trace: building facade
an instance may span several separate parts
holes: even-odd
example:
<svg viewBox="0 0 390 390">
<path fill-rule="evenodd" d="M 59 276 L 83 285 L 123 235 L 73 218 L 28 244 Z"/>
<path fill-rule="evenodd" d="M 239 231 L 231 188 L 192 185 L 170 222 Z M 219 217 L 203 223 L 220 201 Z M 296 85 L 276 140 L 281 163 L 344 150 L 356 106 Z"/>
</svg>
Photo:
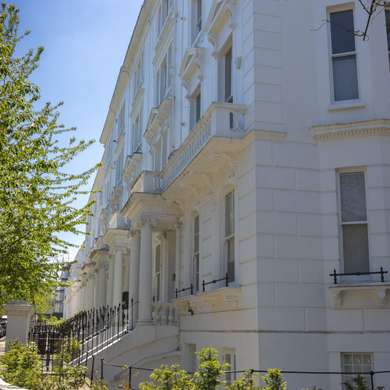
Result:
<svg viewBox="0 0 390 390">
<path fill-rule="evenodd" d="M 82 310 L 127 302 L 135 328 L 102 354 L 106 362 L 153 367 L 178 361 L 190 370 L 196 366 L 195 351 L 212 344 L 235 369 L 279 367 L 285 370 L 312 371 L 355 371 L 386 370 L 390 365 L 390 204 L 390 38 L 390 14 L 385 10 L 378 11 L 368 31 L 370 39 L 364 41 L 351 32 L 364 27 L 367 16 L 359 1 L 315 0 L 144 0 L 117 82 L 100 139 L 106 149 L 92 191 L 93 213 L 88 223 L 86 239 L 72 271 L 74 283 L 66 292 L 65 313 L 68 318 Z M 287 375 L 290 390 L 316 385 L 323 389 L 342 389 L 343 375 Z M 375 376 L 376 385 L 390 390 L 390 375 Z M 113 372 L 112 383 L 121 379 Z"/>
</svg>

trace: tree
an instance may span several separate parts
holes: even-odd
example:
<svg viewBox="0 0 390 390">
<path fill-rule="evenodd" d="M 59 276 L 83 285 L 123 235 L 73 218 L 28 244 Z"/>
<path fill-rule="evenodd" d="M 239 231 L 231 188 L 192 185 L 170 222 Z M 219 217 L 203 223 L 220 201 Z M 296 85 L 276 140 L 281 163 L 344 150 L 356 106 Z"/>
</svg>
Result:
<svg viewBox="0 0 390 390">
<path fill-rule="evenodd" d="M 40 103 L 40 88 L 29 79 L 38 65 L 43 48 L 39 47 L 20 56 L 16 54 L 17 45 L 29 32 L 19 35 L 19 10 L 13 5 L 2 4 L 0 10 L 0 217 L 0 305 L 12 299 L 24 299 L 32 303 L 40 301 L 54 286 L 58 277 L 59 265 L 52 260 L 66 252 L 70 244 L 59 238 L 59 233 L 64 232 L 79 233 L 78 227 L 84 224 L 90 211 L 90 203 L 81 208 L 74 207 L 74 203 L 96 167 L 82 173 L 69 173 L 68 164 L 90 145 L 91 141 L 78 141 L 69 134 L 75 128 L 67 128 L 58 123 L 60 104 Z"/>
<path fill-rule="evenodd" d="M 180 369 L 178 365 L 166 366 L 162 366 L 154 370 L 150 377 L 150 381 L 140 384 L 140 390 L 213 390 L 217 389 L 236 390 L 287 390 L 287 384 L 283 378 L 281 371 L 277 369 L 270 369 L 261 379 L 265 386 L 258 386 L 259 379 L 258 375 L 254 374 L 254 370 L 247 370 L 237 379 L 230 385 L 223 379 L 225 374 L 230 368 L 228 364 L 222 364 L 218 358 L 218 353 L 216 349 L 207 346 L 198 353 L 198 368 L 195 372 L 190 374 Z"/>
<path fill-rule="evenodd" d="M 366 40 L 368 37 L 368 30 L 371 23 L 376 14 L 384 9 L 384 7 L 388 4 L 388 0 L 358 0 L 358 1 L 360 5 L 363 9 L 366 14 L 367 15 L 365 24 L 363 29 L 355 31 L 355 35 L 362 37 L 363 40 Z"/>
</svg>

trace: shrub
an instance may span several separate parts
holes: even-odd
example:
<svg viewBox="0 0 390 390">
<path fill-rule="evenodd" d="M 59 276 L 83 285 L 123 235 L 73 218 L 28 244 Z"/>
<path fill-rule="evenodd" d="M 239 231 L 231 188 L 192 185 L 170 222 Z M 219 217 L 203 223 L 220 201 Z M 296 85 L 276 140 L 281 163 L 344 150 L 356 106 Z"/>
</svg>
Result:
<svg viewBox="0 0 390 390">
<path fill-rule="evenodd" d="M 27 388 L 33 390 L 40 389 L 42 384 L 43 376 L 41 372 L 41 359 L 37 351 L 36 345 L 32 343 L 30 344 L 23 344 L 16 342 L 11 345 L 9 349 L 0 359 L 0 367 L 1 377 L 7 382 L 14 385 Z"/>
</svg>

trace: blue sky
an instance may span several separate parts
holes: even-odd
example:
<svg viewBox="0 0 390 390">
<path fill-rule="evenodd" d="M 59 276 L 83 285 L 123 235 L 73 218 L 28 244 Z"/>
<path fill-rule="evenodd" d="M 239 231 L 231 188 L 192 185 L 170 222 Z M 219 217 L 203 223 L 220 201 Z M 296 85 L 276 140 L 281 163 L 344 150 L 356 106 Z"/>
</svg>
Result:
<svg viewBox="0 0 390 390">
<path fill-rule="evenodd" d="M 143 0 L 9 0 L 19 7 L 21 20 L 20 31 L 31 30 L 30 35 L 21 42 L 19 49 L 24 50 L 41 46 L 45 48 L 39 68 L 34 74 L 33 79 L 41 88 L 42 103 L 48 101 L 55 103 L 63 100 L 64 104 L 61 110 L 60 122 L 70 127 L 77 126 L 76 136 L 85 139 L 95 139 L 96 143 L 75 161 L 70 169 L 79 171 L 89 168 L 100 161 L 103 149 L 98 140 L 102 129 L 117 77 Z M 62 236 L 77 244 L 82 242 L 82 237 Z M 86 202 L 86 197 L 79 199 L 79 204 Z M 71 250 L 70 259 L 76 251 Z"/>
</svg>

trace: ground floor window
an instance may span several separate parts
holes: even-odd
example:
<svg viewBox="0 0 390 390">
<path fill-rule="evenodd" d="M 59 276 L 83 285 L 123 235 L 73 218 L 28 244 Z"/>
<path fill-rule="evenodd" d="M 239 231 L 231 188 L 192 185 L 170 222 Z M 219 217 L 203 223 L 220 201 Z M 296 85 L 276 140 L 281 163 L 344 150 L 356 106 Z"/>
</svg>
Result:
<svg viewBox="0 0 390 390">
<path fill-rule="evenodd" d="M 230 368 L 229 368 L 228 372 L 225 373 L 225 379 L 227 384 L 230 384 L 236 380 L 236 374 L 231 371 L 236 371 L 236 356 L 234 352 L 229 350 L 230 351 L 225 350 L 223 353 L 223 363 L 228 363 Z"/>
<path fill-rule="evenodd" d="M 370 385 L 370 375 L 365 373 L 369 373 L 373 368 L 373 358 L 372 353 L 349 352 L 345 352 L 341 354 L 341 360 L 342 370 L 344 374 L 342 376 L 343 389 L 348 390 L 347 384 L 350 384 L 356 386 L 355 382 L 360 373 L 360 375 L 365 381 L 366 385 Z"/>
</svg>

